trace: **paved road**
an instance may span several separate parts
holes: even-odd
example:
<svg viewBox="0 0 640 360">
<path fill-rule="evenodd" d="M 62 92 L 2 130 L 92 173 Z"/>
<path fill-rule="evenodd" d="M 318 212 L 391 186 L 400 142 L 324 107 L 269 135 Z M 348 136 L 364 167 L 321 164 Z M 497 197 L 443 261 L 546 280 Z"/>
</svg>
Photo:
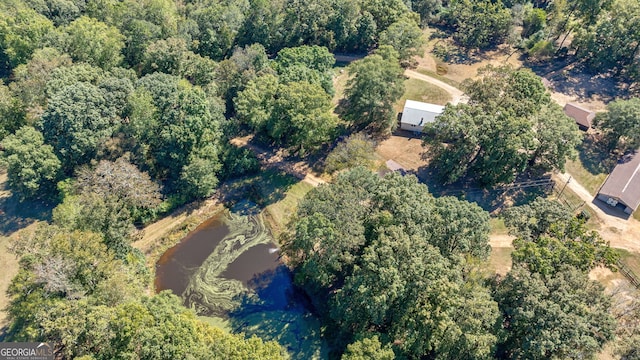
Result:
<svg viewBox="0 0 640 360">
<path fill-rule="evenodd" d="M 404 74 L 408 77 L 411 78 L 423 81 L 428 82 L 441 88 L 449 93 L 452 99 L 450 104 L 456 105 L 459 103 L 467 103 L 468 99 L 461 90 L 444 82 L 434 78 L 427 75 L 422 74 L 412 70 L 406 70 Z"/>
</svg>

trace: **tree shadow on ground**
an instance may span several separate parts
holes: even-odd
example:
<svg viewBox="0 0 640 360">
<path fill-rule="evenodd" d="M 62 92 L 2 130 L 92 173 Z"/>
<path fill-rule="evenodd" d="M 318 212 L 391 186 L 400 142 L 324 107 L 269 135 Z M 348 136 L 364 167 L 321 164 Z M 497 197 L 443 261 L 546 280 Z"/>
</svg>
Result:
<svg viewBox="0 0 640 360">
<path fill-rule="evenodd" d="M 580 100 L 600 100 L 606 103 L 617 98 L 628 98 L 630 95 L 630 85 L 619 78 L 614 77 L 610 74 L 595 74 L 590 72 L 574 57 L 567 57 L 557 60 L 552 60 L 541 62 L 534 62 L 522 55 L 523 64 L 539 76 L 549 81 L 552 90 L 571 96 L 575 96 Z"/>
<path fill-rule="evenodd" d="M 607 140 L 601 137 L 593 135 L 587 135 L 579 146 L 578 148 L 579 158 L 584 168 L 589 172 L 594 175 L 605 173 L 606 174 L 610 173 L 616 165 L 617 161 L 617 156 L 609 151 L 609 145 Z"/>
<path fill-rule="evenodd" d="M 292 176 L 281 170 L 269 169 L 256 175 L 249 176 L 230 181 L 222 185 L 218 191 L 219 200 L 233 208 L 238 204 L 245 202 L 252 207 L 255 203 L 259 210 L 266 208 L 269 205 L 284 199 L 288 190 L 299 181 L 296 177 Z M 245 206 L 240 206 L 239 211 Z"/>
<path fill-rule="evenodd" d="M 252 291 L 238 299 L 241 305 L 228 315 L 233 332 L 242 332 L 249 336 L 257 336 L 263 339 L 276 341 L 287 350 L 292 359 L 298 359 L 327 358 L 329 350 L 327 343 L 322 339 L 320 321 L 310 310 L 310 303 L 302 291 L 296 288 L 292 282 L 292 273 L 283 265 L 274 270 L 270 270 L 257 275 L 249 282 L 248 286 Z"/>
<path fill-rule="evenodd" d="M 493 213 L 497 213 L 506 207 L 517 206 L 530 203 L 538 197 L 545 197 L 551 194 L 553 190 L 553 183 L 551 180 L 551 176 L 547 174 L 543 175 L 527 173 L 523 173 L 516 177 L 514 184 L 499 185 L 492 187 L 484 187 L 476 182 L 466 177 L 459 180 L 451 184 L 445 185 L 441 182 L 438 172 L 433 166 L 428 165 L 419 168 L 417 171 L 410 171 L 409 173 L 417 176 L 421 182 L 427 185 L 430 191 L 435 197 L 450 196 L 463 200 L 474 202 L 486 211 Z"/>
<path fill-rule="evenodd" d="M 512 55 L 515 51 L 511 46 L 504 44 L 494 44 L 482 49 L 466 49 L 457 44 L 453 41 L 451 31 L 445 27 L 437 25 L 432 28 L 437 29 L 430 34 L 429 40 L 436 40 L 431 53 L 440 60 L 450 64 L 463 65 L 472 65 L 479 62 L 490 60 L 494 57 L 494 52 L 501 52 L 507 55 Z"/>
<path fill-rule="evenodd" d="M 53 202 L 41 201 L 37 200 L 33 201 L 26 201 L 20 202 L 17 196 L 11 194 L 6 187 L 6 181 L 0 184 L 0 236 L 8 236 L 14 232 L 26 227 L 35 222 L 40 221 L 49 221 L 51 218 L 51 212 L 55 205 Z"/>
</svg>

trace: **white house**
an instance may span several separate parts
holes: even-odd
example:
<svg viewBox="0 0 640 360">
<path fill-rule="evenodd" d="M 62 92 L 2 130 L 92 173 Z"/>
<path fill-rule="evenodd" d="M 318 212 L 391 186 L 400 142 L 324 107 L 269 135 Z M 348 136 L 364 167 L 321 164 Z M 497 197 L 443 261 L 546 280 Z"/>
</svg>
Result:
<svg viewBox="0 0 640 360">
<path fill-rule="evenodd" d="M 422 132 L 424 125 L 434 121 L 436 117 L 442 113 L 444 109 L 444 106 L 426 103 L 410 100 L 406 100 L 400 123 L 400 128 L 404 130 L 419 132 Z"/>
</svg>

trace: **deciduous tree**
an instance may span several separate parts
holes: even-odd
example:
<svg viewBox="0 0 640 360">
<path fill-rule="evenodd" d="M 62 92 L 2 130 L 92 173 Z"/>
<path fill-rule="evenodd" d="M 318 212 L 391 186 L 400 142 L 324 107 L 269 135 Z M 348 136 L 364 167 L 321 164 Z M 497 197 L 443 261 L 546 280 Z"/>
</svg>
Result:
<svg viewBox="0 0 640 360">
<path fill-rule="evenodd" d="M 613 338 L 615 321 L 609 313 L 610 298 L 604 294 L 602 285 L 589 279 L 586 274 L 571 267 L 565 267 L 554 273 L 546 276 L 530 272 L 522 267 L 516 267 L 508 273 L 504 279 L 497 284 L 494 296 L 504 314 L 507 333 L 505 340 L 500 346 L 500 355 L 512 358 L 545 359 L 592 358 L 600 351 L 605 343 Z"/>
<path fill-rule="evenodd" d="M 84 82 L 80 82 L 64 87 L 52 96 L 39 125 L 42 130 L 47 143 L 51 144 L 60 158 L 64 159 L 63 164 L 64 171 L 70 171 L 76 166 L 88 163 L 95 156 L 98 146 L 112 134 L 114 120 L 116 115 L 114 110 L 106 100 L 104 92 L 95 86 Z"/>
<path fill-rule="evenodd" d="M 632 98 L 628 100 L 615 100 L 607 105 L 607 111 L 598 114 L 596 120 L 596 126 L 601 129 L 606 133 L 611 149 L 620 148 L 624 150 L 637 150 L 640 146 L 640 98 Z"/>
<path fill-rule="evenodd" d="M 25 124 L 26 120 L 25 104 L 19 99 L 15 97 L 8 87 L 4 85 L 0 79 L 0 140 L 4 138 L 5 136 L 14 132 Z"/>
<path fill-rule="evenodd" d="M 54 153 L 53 148 L 45 144 L 43 135 L 33 127 L 25 126 L 3 139 L 0 145 L 0 165 L 6 166 L 9 188 L 22 199 L 32 199 L 44 196 L 50 195 L 55 188 L 55 183 L 59 179 L 61 163 Z"/>
<path fill-rule="evenodd" d="M 465 176 L 487 186 L 512 182 L 518 174 L 526 170 L 546 171 L 563 168 L 567 158 L 573 157 L 581 136 L 574 122 L 564 114 L 558 106 L 551 103 L 549 95 L 538 77 L 529 70 L 515 70 L 507 66 L 496 68 L 490 66 L 480 71 L 484 78 L 467 82 L 465 88 L 470 98 L 469 104 L 448 105 L 443 113 L 425 127 L 425 143 L 430 145 L 428 152 L 444 183 L 452 183 Z"/>
<path fill-rule="evenodd" d="M 511 26 L 511 14 L 509 9 L 505 8 L 502 1 L 480 0 L 457 0 L 450 3 L 445 17 L 450 26 L 454 29 L 454 40 L 463 47 L 469 50 L 474 49 L 483 49 L 500 44 L 508 36 Z"/>
<path fill-rule="evenodd" d="M 415 177 L 392 173 L 381 178 L 362 167 L 338 174 L 336 182 L 313 189 L 300 204 L 290 231 L 283 236 L 283 249 L 295 268 L 295 281 L 305 289 L 327 321 L 330 328 L 336 328 L 334 339 L 341 347 L 359 338 L 380 335 L 386 345 L 392 342 L 399 355 L 414 358 L 430 355 L 439 358 L 483 358 L 491 355 L 498 337 L 493 332 L 500 319 L 497 305 L 477 277 L 469 275 L 464 279 L 462 274 L 473 274 L 473 270 L 463 270 L 464 257 L 487 256 L 487 215 L 476 206 L 468 206 L 456 199 L 446 198 L 441 201 L 434 199 Z M 458 232 L 466 226 L 478 230 Z M 459 223 L 460 217 L 465 217 L 464 223 Z"/>
<path fill-rule="evenodd" d="M 337 125 L 337 120 L 331 112 L 331 98 L 320 85 L 307 82 L 294 82 L 283 85 L 274 75 L 265 75 L 250 82 L 245 90 L 239 94 L 235 102 L 238 118 L 253 127 L 255 131 L 262 132 L 268 136 L 269 140 L 280 146 L 289 147 L 302 152 L 313 151 L 320 145 L 329 140 L 332 133 Z"/>
<path fill-rule="evenodd" d="M 388 45 L 393 47 L 398 53 L 400 62 L 404 67 L 412 64 L 411 58 L 417 55 L 421 55 L 425 42 L 423 38 L 423 33 L 419 26 L 415 18 L 407 14 L 396 21 L 380 34 L 380 45 Z"/>
<path fill-rule="evenodd" d="M 124 43 L 124 37 L 117 28 L 108 25 L 95 19 L 86 16 L 82 16 L 72 22 L 64 29 L 67 35 L 64 46 L 66 51 L 75 61 L 88 63 L 106 70 L 118 65 L 121 63 L 123 57 L 121 53 Z"/>
<path fill-rule="evenodd" d="M 396 114 L 393 106 L 404 92 L 404 82 L 403 71 L 398 62 L 397 53 L 386 58 L 381 55 L 374 54 L 352 63 L 348 69 L 350 77 L 345 88 L 345 104 L 342 112 L 344 118 L 359 126 L 370 126 L 373 130 L 383 133 L 388 133 L 396 124 Z M 389 48 L 383 49 L 383 54 L 392 54 L 396 51 L 388 52 Z"/>
<path fill-rule="evenodd" d="M 0 73 L 3 77 L 7 77 L 12 69 L 19 65 L 27 62 L 35 50 L 42 45 L 44 37 L 55 29 L 53 23 L 33 10 L 22 6 L 13 7 L 9 6 L 1 6 L 2 10 L 0 16 Z"/>
<path fill-rule="evenodd" d="M 363 134 L 357 133 L 338 143 L 334 149 L 330 152 L 325 161 L 325 171 L 332 173 L 342 170 L 361 166 L 367 168 L 371 168 L 375 160 L 375 142 Z"/>
</svg>

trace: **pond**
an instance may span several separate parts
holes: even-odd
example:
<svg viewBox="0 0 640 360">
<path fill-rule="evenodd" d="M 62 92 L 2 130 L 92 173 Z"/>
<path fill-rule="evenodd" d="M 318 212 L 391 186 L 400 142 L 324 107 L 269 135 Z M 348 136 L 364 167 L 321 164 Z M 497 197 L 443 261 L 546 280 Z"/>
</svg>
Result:
<svg viewBox="0 0 640 360">
<path fill-rule="evenodd" d="M 320 335 L 320 321 L 311 313 L 308 300 L 302 292 L 293 286 L 291 272 L 280 262 L 279 252 L 261 214 L 243 215 L 231 212 L 224 212 L 200 225 L 178 244 L 164 253 L 156 265 L 155 291 L 170 290 L 182 298 L 186 306 L 192 308 L 204 320 L 217 325 L 222 324 L 232 332 L 258 336 L 266 340 L 275 340 L 288 350 L 292 359 L 327 359 L 328 348 Z"/>
</svg>

